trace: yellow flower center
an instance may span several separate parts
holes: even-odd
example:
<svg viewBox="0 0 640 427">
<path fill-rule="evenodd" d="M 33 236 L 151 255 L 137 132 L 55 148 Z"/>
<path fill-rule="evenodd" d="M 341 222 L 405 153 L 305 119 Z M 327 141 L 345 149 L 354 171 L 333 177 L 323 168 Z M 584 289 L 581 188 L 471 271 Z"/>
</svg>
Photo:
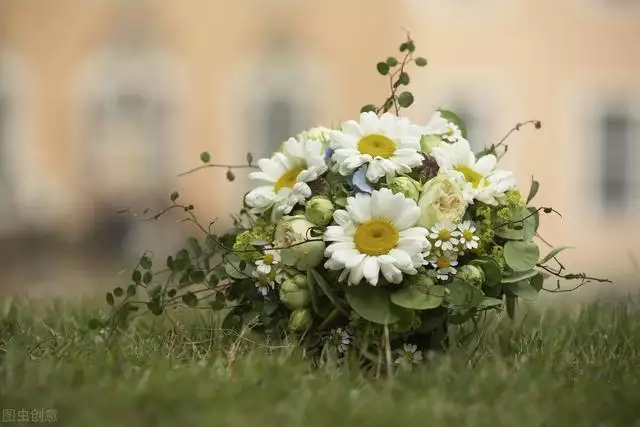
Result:
<svg viewBox="0 0 640 427">
<path fill-rule="evenodd" d="M 463 237 L 467 240 L 469 241 L 473 239 L 474 235 L 474 233 L 469 229 L 468 229 L 463 232 Z"/>
<path fill-rule="evenodd" d="M 449 259 L 445 256 L 441 256 L 437 259 L 436 264 L 438 268 L 438 269 L 442 269 L 450 267 L 451 263 Z"/>
<path fill-rule="evenodd" d="M 441 229 L 438 234 L 438 236 L 439 240 L 444 241 L 442 242 L 449 241 L 451 238 L 451 234 L 450 230 L 446 229 Z"/>
<path fill-rule="evenodd" d="M 274 262 L 274 258 L 273 254 L 266 254 L 263 258 L 264 265 L 265 264 L 269 265 L 272 264 Z"/>
<path fill-rule="evenodd" d="M 354 241 L 359 252 L 369 255 L 376 256 L 386 254 L 391 250 L 396 247 L 399 239 L 399 232 L 393 224 L 386 220 L 371 220 L 358 226 L 354 236 Z"/>
<path fill-rule="evenodd" d="M 275 184 L 274 187 L 276 193 L 283 188 L 293 188 L 296 182 L 298 176 L 305 168 L 301 166 L 297 166 L 290 169 L 283 174 L 278 180 Z"/>
<path fill-rule="evenodd" d="M 457 165 L 453 168 L 464 175 L 466 181 L 472 184 L 474 188 L 478 188 L 482 182 L 484 178 L 481 174 L 468 167 L 468 166 Z"/>
<path fill-rule="evenodd" d="M 378 134 L 371 134 L 365 136 L 358 141 L 358 151 L 363 154 L 368 154 L 375 158 L 376 157 L 388 158 L 392 156 L 396 148 L 395 144 L 391 139 L 384 135 Z"/>
<path fill-rule="evenodd" d="M 451 128 L 449 128 L 446 133 L 446 135 L 451 136 L 454 134 L 454 130 Z"/>
</svg>

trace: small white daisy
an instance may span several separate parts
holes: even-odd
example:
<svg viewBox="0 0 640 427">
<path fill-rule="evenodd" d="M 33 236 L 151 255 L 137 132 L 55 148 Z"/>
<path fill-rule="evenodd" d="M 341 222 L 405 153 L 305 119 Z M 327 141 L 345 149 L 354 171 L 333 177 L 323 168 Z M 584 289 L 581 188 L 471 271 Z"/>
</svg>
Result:
<svg viewBox="0 0 640 427">
<path fill-rule="evenodd" d="M 430 259 L 431 264 L 436 270 L 436 275 L 438 279 L 443 280 L 448 280 L 449 276 L 457 274 L 457 269 L 454 267 L 458 265 L 456 252 L 443 252 L 435 255 Z"/>
<path fill-rule="evenodd" d="M 329 339 L 330 343 L 341 353 L 346 353 L 353 342 L 353 336 L 352 332 L 349 327 L 341 328 L 333 329 L 330 334 Z"/>
<path fill-rule="evenodd" d="M 402 350 L 396 350 L 399 355 L 397 359 L 395 360 L 395 364 L 399 365 L 403 364 L 407 365 L 411 365 L 416 364 L 423 360 L 423 356 L 422 351 L 418 350 L 416 345 L 412 344 L 404 344 Z"/>
<path fill-rule="evenodd" d="M 423 157 L 420 151 L 420 143 L 421 131 L 420 127 L 411 124 L 407 118 L 398 117 L 390 113 L 386 113 L 379 117 L 374 112 L 366 112 L 361 114 L 359 123 L 354 121 L 350 121 L 343 123 L 340 130 L 330 131 L 332 153 L 332 160 L 336 163 L 338 172 L 344 176 L 350 175 L 357 169 L 364 165 L 368 165 L 366 172 L 366 179 L 374 183 L 384 176 L 390 179 L 399 174 L 411 172 L 412 168 L 422 165 Z"/>
<path fill-rule="evenodd" d="M 435 241 L 434 246 L 441 249 L 443 251 L 453 251 L 459 243 L 459 238 L 461 234 L 453 223 L 448 223 L 438 222 L 432 227 L 431 231 L 430 238 Z"/>
<path fill-rule="evenodd" d="M 305 201 L 312 193 L 308 183 L 316 179 L 327 170 L 324 151 L 321 142 L 312 140 L 298 140 L 291 138 L 283 144 L 282 152 L 277 152 L 272 157 L 258 160 L 257 164 L 262 171 L 249 174 L 250 178 L 262 181 L 266 184 L 256 188 L 246 195 L 245 200 L 253 213 L 263 213 L 273 208 L 272 214 L 274 222 L 283 215 L 290 213 L 294 206 Z"/>
<path fill-rule="evenodd" d="M 458 229 L 461 234 L 460 239 L 460 244 L 464 249 L 471 250 L 476 249 L 479 245 L 479 237 L 475 234 L 476 228 L 471 221 L 466 221 L 458 225 Z"/>
<path fill-rule="evenodd" d="M 324 267 L 331 270 L 343 270 L 343 278 L 349 275 L 349 284 L 358 285 L 364 278 L 371 286 L 377 286 L 380 274 L 390 283 L 402 283 L 403 274 L 416 275 L 418 268 L 424 265 L 424 259 L 431 249 L 431 245 L 427 238 L 428 229 L 415 226 L 420 217 L 421 212 L 414 200 L 407 198 L 401 193 L 394 194 L 388 188 L 372 191 L 372 194 L 359 193 L 347 199 L 346 210 L 338 210 L 333 214 L 337 225 L 327 227 L 324 234 L 324 240 L 332 243 L 325 249 L 325 256 L 329 258 Z"/>
<path fill-rule="evenodd" d="M 447 128 L 445 132 L 440 137 L 445 141 L 450 143 L 454 143 L 462 138 L 462 133 L 460 129 L 457 125 L 452 122 L 448 121 L 447 124 Z"/>
<path fill-rule="evenodd" d="M 255 262 L 256 267 L 253 273 L 253 277 L 257 279 L 255 284 L 259 292 L 264 296 L 268 295 L 269 290 L 275 288 L 275 284 L 278 274 L 278 268 L 280 260 L 279 252 L 275 250 L 265 249 L 263 253 L 263 257 Z"/>
</svg>

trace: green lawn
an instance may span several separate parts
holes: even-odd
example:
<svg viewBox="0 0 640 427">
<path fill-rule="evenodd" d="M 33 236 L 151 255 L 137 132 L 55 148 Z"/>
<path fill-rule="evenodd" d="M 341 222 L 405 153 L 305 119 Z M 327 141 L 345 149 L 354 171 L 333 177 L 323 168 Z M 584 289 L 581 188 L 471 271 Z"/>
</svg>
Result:
<svg viewBox="0 0 640 427">
<path fill-rule="evenodd" d="M 640 426 L 640 311 L 629 303 L 590 307 L 578 313 L 560 314 L 557 309 L 542 316 L 530 312 L 516 326 L 503 319 L 487 329 L 482 345 L 470 359 L 470 349 L 455 350 L 448 356 L 438 356 L 411 372 L 398 372 L 390 379 L 364 375 L 353 368 L 330 365 L 314 369 L 291 347 L 274 348 L 250 342 L 250 336 L 230 342 L 219 331 L 211 330 L 209 314 L 176 314 L 173 321 L 145 319 L 121 337 L 113 351 L 106 351 L 101 335 L 86 326 L 95 310 L 62 303 L 45 307 L 21 302 L 14 311 L 0 300 L 0 408 L 17 411 L 45 408 L 55 409 L 59 426 L 278 426 L 515 426 Z"/>
</svg>

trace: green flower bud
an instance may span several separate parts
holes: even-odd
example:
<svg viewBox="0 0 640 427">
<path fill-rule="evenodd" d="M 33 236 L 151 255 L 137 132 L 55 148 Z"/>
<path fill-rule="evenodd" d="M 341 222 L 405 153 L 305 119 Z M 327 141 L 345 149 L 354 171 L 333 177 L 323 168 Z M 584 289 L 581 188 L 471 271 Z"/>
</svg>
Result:
<svg viewBox="0 0 640 427">
<path fill-rule="evenodd" d="M 309 200 L 306 205 L 306 218 L 317 226 L 326 226 L 331 222 L 335 209 L 333 204 L 327 197 L 317 196 Z"/>
<path fill-rule="evenodd" d="M 433 148 L 434 148 L 447 143 L 442 140 L 440 136 L 436 135 L 423 135 L 420 142 L 421 147 L 421 151 L 426 155 L 431 154 Z"/>
<path fill-rule="evenodd" d="M 306 275 L 302 274 L 298 274 L 293 277 L 293 279 L 297 286 L 304 289 L 308 288 L 308 280 Z"/>
<path fill-rule="evenodd" d="M 303 215 L 284 217 L 276 227 L 274 245 L 279 248 L 289 248 L 285 250 L 290 252 L 295 259 L 295 263 L 294 267 L 302 271 L 314 268 L 320 264 L 324 257 L 325 243 L 318 237 L 311 236 L 310 231 L 315 225 L 306 219 Z"/>
<path fill-rule="evenodd" d="M 310 295 L 308 289 L 302 288 L 296 284 L 293 280 L 287 279 L 281 284 L 279 291 L 279 296 L 282 303 L 288 308 L 292 310 L 301 309 L 309 305 L 310 299 Z"/>
<path fill-rule="evenodd" d="M 406 197 L 416 201 L 420 198 L 421 185 L 418 181 L 406 176 L 401 176 L 393 179 L 388 186 L 390 190 L 394 193 L 402 193 Z"/>
<path fill-rule="evenodd" d="M 308 328 L 311 323 L 312 319 L 312 315 L 311 310 L 307 309 L 297 309 L 292 312 L 290 316 L 288 325 L 290 330 L 294 332 L 303 332 Z"/>
<path fill-rule="evenodd" d="M 481 268 L 474 265 L 465 265 L 460 268 L 458 273 L 456 277 L 462 280 L 466 281 L 474 286 L 479 287 L 483 285 L 485 281 L 485 277 L 484 272 Z"/>
</svg>

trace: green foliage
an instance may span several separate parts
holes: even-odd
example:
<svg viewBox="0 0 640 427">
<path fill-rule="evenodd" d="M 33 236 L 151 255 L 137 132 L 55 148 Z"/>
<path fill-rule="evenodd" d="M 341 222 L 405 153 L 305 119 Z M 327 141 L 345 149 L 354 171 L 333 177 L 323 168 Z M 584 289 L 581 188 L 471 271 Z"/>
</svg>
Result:
<svg viewBox="0 0 640 427">
<path fill-rule="evenodd" d="M 398 65 L 398 60 L 394 57 L 388 57 L 386 61 L 386 64 L 390 67 L 394 67 Z"/>
<path fill-rule="evenodd" d="M 375 105 L 371 104 L 366 104 L 368 105 L 363 106 L 360 111 L 361 113 L 368 112 L 376 112 L 377 108 Z"/>
<path fill-rule="evenodd" d="M 377 324 L 388 325 L 400 321 L 402 314 L 402 310 L 391 302 L 390 294 L 388 290 L 378 287 L 372 287 L 367 285 L 349 286 L 346 292 L 346 296 L 350 306 L 361 317 L 369 321 Z"/>
<path fill-rule="evenodd" d="M 205 151 L 200 154 L 200 158 L 203 163 L 209 163 L 211 159 L 211 157 L 209 153 Z"/>
<path fill-rule="evenodd" d="M 452 111 L 444 109 L 437 110 L 440 112 L 442 117 L 456 125 L 460 130 L 464 139 L 468 137 L 467 129 L 465 124 L 459 116 Z"/>
<path fill-rule="evenodd" d="M 538 246 L 532 242 L 510 241 L 505 244 L 504 253 L 505 260 L 508 266 L 517 272 L 529 271 L 535 267 L 538 261 L 540 254 Z"/>
<path fill-rule="evenodd" d="M 376 67 L 378 72 L 382 75 L 386 75 L 388 74 L 390 69 L 388 64 L 384 62 L 379 62 Z"/>
<path fill-rule="evenodd" d="M 415 64 L 420 67 L 423 67 L 427 65 L 427 61 L 426 59 L 422 57 L 419 57 L 415 59 Z"/>
<path fill-rule="evenodd" d="M 539 182 L 534 179 L 533 180 L 533 176 L 532 179 L 528 197 L 527 196 L 526 204 L 527 204 L 535 197 L 539 190 Z"/>
<path fill-rule="evenodd" d="M 412 105 L 414 101 L 414 97 L 412 93 L 407 91 L 401 93 L 398 97 L 398 102 L 401 107 L 406 108 L 407 108 Z"/>
<path fill-rule="evenodd" d="M 445 287 L 438 285 L 426 286 L 418 286 L 414 285 L 409 287 L 399 290 L 391 294 L 391 301 L 396 305 L 403 308 L 414 310 L 424 310 L 438 308 L 442 303 L 445 296 Z"/>
<path fill-rule="evenodd" d="M 572 249 L 572 247 L 568 246 L 559 246 L 554 248 L 538 262 L 538 264 L 543 265 L 555 257 L 561 252 L 567 249 Z"/>
</svg>

